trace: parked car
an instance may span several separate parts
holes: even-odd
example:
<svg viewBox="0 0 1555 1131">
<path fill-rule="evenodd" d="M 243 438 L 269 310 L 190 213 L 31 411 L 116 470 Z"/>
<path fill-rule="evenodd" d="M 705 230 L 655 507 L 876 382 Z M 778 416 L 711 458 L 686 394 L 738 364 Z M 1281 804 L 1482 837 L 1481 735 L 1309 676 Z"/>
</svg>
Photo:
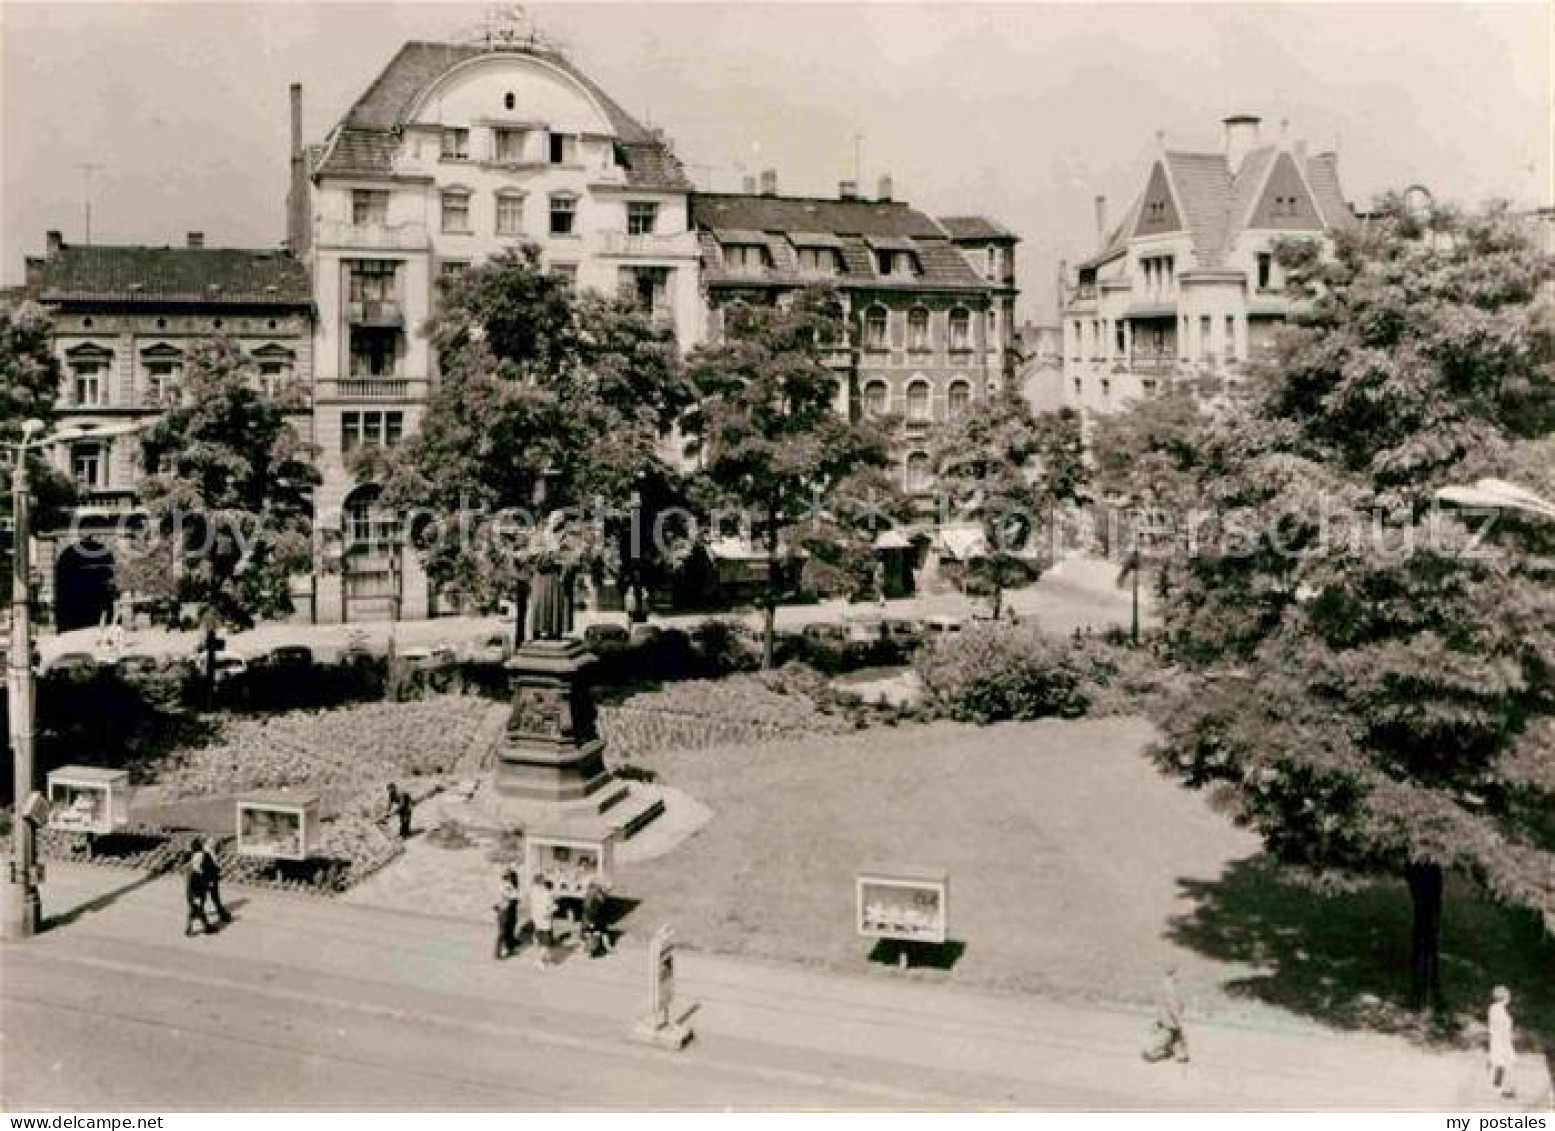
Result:
<svg viewBox="0 0 1555 1131">
<path fill-rule="evenodd" d="M 100 664 L 93 654 L 86 652 L 65 652 L 57 655 L 47 662 L 44 668 L 44 674 L 74 677 L 83 677 L 95 674 Z"/>
<path fill-rule="evenodd" d="M 886 638 L 901 645 L 908 646 L 921 642 L 925 634 L 923 626 L 915 621 L 899 618 L 888 618 L 884 623 L 884 634 Z"/>
<path fill-rule="evenodd" d="M 632 644 L 637 645 L 647 644 L 657 641 L 664 632 L 658 625 L 639 623 L 632 626 L 629 639 Z"/>
<path fill-rule="evenodd" d="M 965 625 L 964 619 L 958 616 L 947 614 L 941 614 L 928 617 L 923 623 L 927 638 L 943 637 L 961 632 Z"/>
<path fill-rule="evenodd" d="M 585 627 L 583 634 L 584 644 L 591 650 L 597 652 L 625 647 L 631 639 L 631 634 L 626 627 L 616 624 L 595 624 Z"/>
<path fill-rule="evenodd" d="M 315 664 L 312 650 L 303 645 L 283 645 L 272 649 L 264 659 L 265 666 L 275 669 L 298 670 L 310 668 Z"/>
<path fill-rule="evenodd" d="M 397 653 L 398 660 L 409 670 L 431 670 L 451 666 L 459 663 L 455 650 L 445 645 L 429 646 L 416 646 L 400 649 Z"/>
<path fill-rule="evenodd" d="M 851 643 L 875 643 L 885 636 L 885 623 L 882 618 L 871 616 L 851 618 L 846 622 L 846 637 Z"/>
<path fill-rule="evenodd" d="M 814 642 L 841 643 L 846 642 L 848 638 L 848 631 L 843 625 L 827 622 L 814 622 L 805 625 L 802 630 L 802 635 L 804 639 Z"/>
<path fill-rule="evenodd" d="M 122 679 L 128 681 L 158 675 L 162 667 L 162 663 L 157 657 L 142 653 L 127 653 L 116 660 L 114 664 L 115 673 Z"/>
</svg>

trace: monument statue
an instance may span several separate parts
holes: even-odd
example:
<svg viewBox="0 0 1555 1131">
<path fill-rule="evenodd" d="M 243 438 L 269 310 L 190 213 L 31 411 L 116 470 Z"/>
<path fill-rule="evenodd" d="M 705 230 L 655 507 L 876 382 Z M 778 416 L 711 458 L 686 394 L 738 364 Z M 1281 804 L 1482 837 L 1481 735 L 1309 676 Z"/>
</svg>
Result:
<svg viewBox="0 0 1555 1131">
<path fill-rule="evenodd" d="M 531 640 L 559 640 L 566 636 L 570 626 L 570 601 L 561 571 L 546 569 L 538 572 L 532 580 L 530 608 L 532 620 Z"/>
</svg>

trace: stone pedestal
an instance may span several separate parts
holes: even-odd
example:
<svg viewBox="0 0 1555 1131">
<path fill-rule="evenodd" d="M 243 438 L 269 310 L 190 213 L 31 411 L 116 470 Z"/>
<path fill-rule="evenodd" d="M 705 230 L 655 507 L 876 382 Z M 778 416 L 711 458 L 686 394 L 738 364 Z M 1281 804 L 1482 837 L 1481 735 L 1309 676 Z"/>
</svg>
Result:
<svg viewBox="0 0 1555 1131">
<path fill-rule="evenodd" d="M 604 765 L 604 742 L 597 734 L 595 710 L 587 670 L 594 658 L 577 639 L 534 640 L 523 645 L 507 666 L 514 676 L 511 715 L 497 748 L 493 795 L 487 801 L 502 824 L 598 832 L 610 828 L 624 839 L 662 812 L 662 802 L 633 798 L 628 783 L 614 779 Z"/>
</svg>

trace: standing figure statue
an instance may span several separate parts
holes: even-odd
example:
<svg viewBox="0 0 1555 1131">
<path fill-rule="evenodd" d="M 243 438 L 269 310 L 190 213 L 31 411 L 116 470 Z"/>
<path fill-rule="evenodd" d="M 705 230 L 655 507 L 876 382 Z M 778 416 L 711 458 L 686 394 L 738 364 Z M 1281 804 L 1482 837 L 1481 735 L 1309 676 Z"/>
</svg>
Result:
<svg viewBox="0 0 1555 1131">
<path fill-rule="evenodd" d="M 531 585 L 530 611 L 531 621 L 530 638 L 534 640 L 559 640 L 567 635 L 571 620 L 568 597 L 562 573 L 558 570 L 544 570 L 534 575 Z"/>
</svg>

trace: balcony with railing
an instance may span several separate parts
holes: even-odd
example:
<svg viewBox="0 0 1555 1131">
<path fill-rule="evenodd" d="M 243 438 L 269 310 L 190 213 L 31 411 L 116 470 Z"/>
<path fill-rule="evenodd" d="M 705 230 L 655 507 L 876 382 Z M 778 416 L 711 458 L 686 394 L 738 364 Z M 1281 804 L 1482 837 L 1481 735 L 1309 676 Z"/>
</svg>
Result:
<svg viewBox="0 0 1555 1131">
<path fill-rule="evenodd" d="M 653 233 L 637 234 L 620 231 L 603 231 L 598 233 L 600 255 L 619 258 L 694 258 L 700 251 L 694 234 L 690 232 L 667 234 Z"/>
<path fill-rule="evenodd" d="M 320 247 L 375 250 L 423 250 L 429 247 L 428 229 L 424 223 L 411 221 L 392 224 L 387 222 L 355 224 L 348 221 L 324 221 L 319 226 L 316 243 Z"/>
<path fill-rule="evenodd" d="M 352 325 L 374 327 L 398 328 L 404 326 L 404 315 L 400 303 L 394 300 L 348 301 L 346 308 L 347 321 Z"/>
<path fill-rule="evenodd" d="M 426 381 L 405 377 L 389 376 L 354 375 L 335 379 L 325 379 L 318 382 L 321 399 L 338 400 L 349 400 L 388 401 L 418 399 L 423 395 Z"/>
<path fill-rule="evenodd" d="M 123 514 L 136 512 L 141 509 L 137 493 L 130 489 L 111 489 L 84 487 L 77 487 L 76 512 L 106 514 Z"/>
</svg>

